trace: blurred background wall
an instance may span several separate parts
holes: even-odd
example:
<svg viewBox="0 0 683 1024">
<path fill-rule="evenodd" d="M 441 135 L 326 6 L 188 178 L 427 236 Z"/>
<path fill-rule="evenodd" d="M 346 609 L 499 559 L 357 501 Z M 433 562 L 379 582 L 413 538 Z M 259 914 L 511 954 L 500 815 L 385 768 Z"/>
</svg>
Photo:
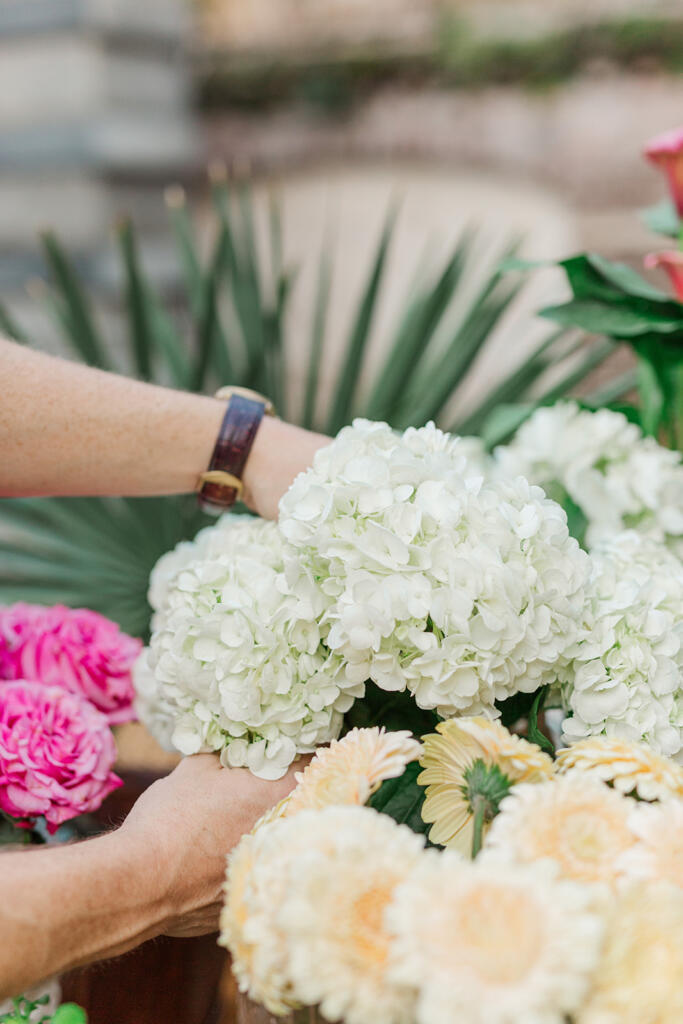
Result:
<svg viewBox="0 0 683 1024">
<path fill-rule="evenodd" d="M 331 240 L 336 255 L 329 336 L 343 331 L 391 199 L 399 196 L 403 207 L 375 332 L 380 338 L 419 263 L 435 260 L 467 223 L 483 224 L 491 249 L 513 234 L 524 236 L 524 253 L 535 258 L 561 256 L 585 247 L 639 263 L 650 239 L 635 211 L 661 195 L 661 181 L 639 156 L 646 138 L 679 122 L 683 108 L 683 9 L 672 0 L 235 0 L 0 0 L 0 292 L 50 343 L 39 301 L 41 268 L 36 232 L 54 225 L 87 279 L 101 292 L 101 314 L 115 334 L 117 280 L 109 225 L 121 213 L 131 213 L 141 233 L 145 265 L 171 296 L 178 278 L 165 226 L 163 186 L 180 181 L 187 188 L 209 235 L 205 170 L 210 161 L 254 178 L 261 201 L 275 187 L 283 199 L 286 259 L 301 269 L 289 315 L 293 348 L 311 302 L 315 267 L 323 240 Z M 538 278 L 510 316 L 498 346 L 489 347 L 481 374 L 492 372 L 534 338 L 531 310 L 558 288 L 553 275 Z M 328 361 L 333 372 L 336 347 L 331 345 Z"/>
</svg>

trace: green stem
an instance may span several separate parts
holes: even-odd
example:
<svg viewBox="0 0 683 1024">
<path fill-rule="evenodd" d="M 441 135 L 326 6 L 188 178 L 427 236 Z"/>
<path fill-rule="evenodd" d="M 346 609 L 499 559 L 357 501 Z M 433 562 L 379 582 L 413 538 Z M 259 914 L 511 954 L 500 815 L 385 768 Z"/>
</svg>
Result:
<svg viewBox="0 0 683 1024">
<path fill-rule="evenodd" d="M 471 858 L 474 860 L 480 851 L 482 846 L 483 836 L 483 828 L 485 817 L 487 802 L 486 798 L 482 796 L 475 796 L 473 803 L 474 816 L 472 846 Z"/>
</svg>

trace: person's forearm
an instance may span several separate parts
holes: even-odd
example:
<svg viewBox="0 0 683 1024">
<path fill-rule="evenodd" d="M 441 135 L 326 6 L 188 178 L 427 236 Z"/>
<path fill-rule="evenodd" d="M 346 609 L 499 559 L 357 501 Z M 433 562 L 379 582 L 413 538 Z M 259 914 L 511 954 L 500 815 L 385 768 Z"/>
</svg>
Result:
<svg viewBox="0 0 683 1024">
<path fill-rule="evenodd" d="M 2 941 L 0 945 L 0 1000 L 16 995 L 46 978 L 92 960 L 119 954 L 162 932 L 173 913 L 165 884 L 148 853 L 118 831 L 92 840 L 63 847 L 0 853 L 0 913 Z"/>
<path fill-rule="evenodd" d="M 38 353 L 0 338 L 0 497 L 60 495 L 113 495 L 142 496 L 190 492 L 196 489 L 199 475 L 208 467 L 225 410 L 223 401 L 147 384 Z M 275 517 L 279 497 L 326 439 L 266 416 L 258 431 L 243 474 L 244 500 L 260 515 Z"/>
<path fill-rule="evenodd" d="M 220 401 L 146 384 L 32 351 L 0 339 L 0 377 L 2 397 L 0 403 L 0 494 L 26 496 L 56 494 L 149 495 L 192 491 L 196 486 L 199 473 L 207 467 L 226 405 Z"/>
</svg>

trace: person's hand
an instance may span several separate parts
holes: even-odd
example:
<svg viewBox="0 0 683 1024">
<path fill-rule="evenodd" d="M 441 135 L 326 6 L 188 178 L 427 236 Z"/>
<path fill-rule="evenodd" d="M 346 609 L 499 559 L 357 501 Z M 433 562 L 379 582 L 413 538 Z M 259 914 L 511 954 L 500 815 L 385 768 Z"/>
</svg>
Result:
<svg viewBox="0 0 683 1024">
<path fill-rule="evenodd" d="M 305 766 L 307 759 L 299 760 L 281 780 L 270 782 L 258 779 L 245 769 L 223 769 L 214 754 L 202 754 L 185 758 L 169 776 L 154 783 L 138 800 L 119 831 L 127 841 L 145 849 L 154 860 L 154 880 L 168 907 L 168 918 L 163 927 L 163 933 L 184 937 L 209 933 L 217 930 L 226 866 L 226 855 L 265 812 L 286 796 L 295 785 L 294 774 Z"/>
<path fill-rule="evenodd" d="M 279 501 L 299 473 L 311 466 L 316 450 L 330 443 L 330 438 L 292 425 L 270 417 L 264 417 L 258 430 L 243 473 L 244 500 L 250 508 L 264 518 L 277 519 Z"/>
</svg>

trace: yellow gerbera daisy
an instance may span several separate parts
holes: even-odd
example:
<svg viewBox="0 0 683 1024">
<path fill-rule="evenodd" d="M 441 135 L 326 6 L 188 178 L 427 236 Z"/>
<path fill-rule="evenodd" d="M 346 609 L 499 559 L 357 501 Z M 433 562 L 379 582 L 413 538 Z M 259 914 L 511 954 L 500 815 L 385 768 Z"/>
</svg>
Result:
<svg viewBox="0 0 683 1024">
<path fill-rule="evenodd" d="M 504 801 L 487 837 L 484 851 L 487 858 L 508 863 L 526 863 L 547 860 L 556 862 L 563 877 L 587 883 L 613 883 L 618 875 L 616 860 L 636 843 L 627 820 L 636 803 L 630 798 L 622 796 L 597 780 L 576 771 L 555 780 L 538 785 L 519 785 Z"/>
<path fill-rule="evenodd" d="M 577 1024 L 679 1024 L 683 1019 L 683 891 L 666 885 L 638 885 L 629 888 L 619 895 L 608 920 L 607 935 L 602 957 L 594 976 L 594 985 L 586 1003 L 576 1018 Z"/>
<path fill-rule="evenodd" d="M 375 727 L 362 729 L 354 728 L 340 740 L 335 740 L 327 747 L 320 747 L 308 766 L 296 775 L 297 785 L 281 808 L 281 816 L 288 817 L 306 809 L 319 809 L 334 805 L 364 805 L 384 780 L 400 776 L 409 762 L 417 760 L 422 750 L 421 744 L 407 731 L 386 732 L 384 728 Z"/>
<path fill-rule="evenodd" d="M 574 769 L 588 773 L 611 785 L 624 795 L 635 794 L 642 800 L 649 801 L 663 800 L 671 796 L 683 798 L 683 768 L 671 760 L 655 753 L 646 744 L 599 736 L 581 740 L 558 752 L 555 768 L 560 775 Z"/>
<path fill-rule="evenodd" d="M 657 882 L 666 882 L 683 888 L 683 800 L 669 800 L 656 805 L 638 804 L 629 818 L 629 825 L 637 840 L 634 846 L 620 858 L 619 867 L 626 876 Z"/>
<path fill-rule="evenodd" d="M 437 725 L 437 732 L 423 738 L 424 750 L 420 762 L 424 769 L 417 781 L 428 788 L 422 811 L 424 822 L 432 824 L 430 840 L 434 843 L 457 849 L 469 856 L 473 845 L 474 813 L 468 792 L 468 782 L 475 762 L 482 762 L 487 766 L 496 766 L 510 784 L 522 782 L 537 783 L 553 777 L 552 760 L 535 745 L 511 733 L 499 723 L 477 716 L 468 718 L 451 719 Z"/>
</svg>

